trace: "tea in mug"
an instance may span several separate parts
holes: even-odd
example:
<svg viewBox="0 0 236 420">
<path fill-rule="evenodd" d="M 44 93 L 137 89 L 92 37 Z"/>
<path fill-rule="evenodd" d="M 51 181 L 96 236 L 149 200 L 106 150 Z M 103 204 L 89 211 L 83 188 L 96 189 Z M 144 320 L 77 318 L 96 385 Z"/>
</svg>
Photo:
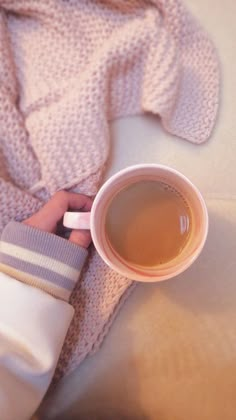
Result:
<svg viewBox="0 0 236 420">
<path fill-rule="evenodd" d="M 146 267 L 154 267 L 166 263 L 175 258 L 181 253 L 187 243 L 191 233 L 191 211 L 186 201 L 176 189 L 163 181 L 144 180 L 131 184 L 118 192 L 112 200 L 108 208 L 105 221 L 106 235 L 111 246 L 120 257 L 131 264 Z"/>
</svg>

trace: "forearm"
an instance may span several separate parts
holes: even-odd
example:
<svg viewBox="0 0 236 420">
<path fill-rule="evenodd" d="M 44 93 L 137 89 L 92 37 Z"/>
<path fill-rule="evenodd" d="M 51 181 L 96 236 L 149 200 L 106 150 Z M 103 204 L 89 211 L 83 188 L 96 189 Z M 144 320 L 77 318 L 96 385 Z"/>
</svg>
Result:
<svg viewBox="0 0 236 420">
<path fill-rule="evenodd" d="M 40 403 L 51 381 L 66 334 L 73 315 L 73 308 L 68 304 L 69 297 L 77 280 L 87 254 L 86 250 L 58 237 L 18 223 L 13 222 L 6 227 L 1 239 L 0 266 L 1 270 L 0 277 L 0 404 L 1 418 L 4 420 L 29 419 Z"/>
<path fill-rule="evenodd" d="M 0 278 L 0 401 L 1 420 L 28 420 L 37 408 L 41 401 L 51 381 L 66 334 L 73 315 L 73 308 L 67 303 L 53 297 L 37 288 L 27 285 L 1 273 Z"/>
</svg>

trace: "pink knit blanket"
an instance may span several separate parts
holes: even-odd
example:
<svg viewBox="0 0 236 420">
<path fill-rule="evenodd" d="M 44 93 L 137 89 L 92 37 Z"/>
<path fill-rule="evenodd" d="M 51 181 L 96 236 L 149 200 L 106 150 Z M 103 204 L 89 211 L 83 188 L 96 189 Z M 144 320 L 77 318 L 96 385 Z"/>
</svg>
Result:
<svg viewBox="0 0 236 420">
<path fill-rule="evenodd" d="M 215 121 L 218 103 L 219 81 L 218 61 L 212 44 L 208 37 L 179 0 L 0 0 L 0 226 L 1 230 L 12 219 L 21 220 L 37 210 L 55 191 L 65 188 L 91 195 L 95 194 L 101 179 L 101 174 L 109 152 L 109 120 L 126 115 L 151 112 L 159 115 L 164 128 L 171 133 L 196 143 L 201 143 L 209 137 Z M 132 282 L 113 272 L 102 261 L 94 250 L 72 297 L 75 313 L 61 356 L 56 374 L 57 379 L 69 372 L 100 344 L 117 311 L 133 286 Z"/>
</svg>

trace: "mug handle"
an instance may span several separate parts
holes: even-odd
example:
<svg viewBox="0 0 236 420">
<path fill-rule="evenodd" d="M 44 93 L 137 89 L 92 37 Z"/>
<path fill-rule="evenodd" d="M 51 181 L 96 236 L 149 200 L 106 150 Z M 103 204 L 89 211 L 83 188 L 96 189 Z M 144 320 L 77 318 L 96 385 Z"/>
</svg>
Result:
<svg viewBox="0 0 236 420">
<path fill-rule="evenodd" d="M 68 228 L 73 229 L 91 230 L 90 229 L 91 224 L 90 226 L 91 213 L 89 212 L 67 212 L 64 214 L 63 221 L 63 225 Z"/>
</svg>

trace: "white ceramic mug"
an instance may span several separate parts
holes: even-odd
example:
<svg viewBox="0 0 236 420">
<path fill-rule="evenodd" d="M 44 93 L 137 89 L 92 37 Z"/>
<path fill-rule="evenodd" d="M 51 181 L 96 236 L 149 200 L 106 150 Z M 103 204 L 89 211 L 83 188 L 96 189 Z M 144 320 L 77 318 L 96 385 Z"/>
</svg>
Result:
<svg viewBox="0 0 236 420">
<path fill-rule="evenodd" d="M 97 194 L 92 206 L 91 213 L 67 212 L 65 213 L 63 222 L 64 226 L 74 229 L 90 229 L 93 242 L 102 259 L 113 269 L 119 273 L 133 280 L 148 282 L 160 281 L 173 277 L 187 269 L 193 263 L 200 253 L 205 243 L 208 231 L 208 214 L 206 205 L 199 191 L 184 175 L 177 171 L 166 166 L 154 164 L 141 164 L 139 165 L 131 166 L 117 173 L 105 182 Z M 155 267 L 138 268 L 124 260 L 115 253 L 107 239 L 105 227 L 105 222 L 107 210 L 113 198 L 122 189 L 141 180 L 151 180 L 162 181 L 174 187 L 186 200 L 191 210 L 192 224 L 191 234 L 185 247 L 177 257 L 165 263 Z"/>
</svg>

